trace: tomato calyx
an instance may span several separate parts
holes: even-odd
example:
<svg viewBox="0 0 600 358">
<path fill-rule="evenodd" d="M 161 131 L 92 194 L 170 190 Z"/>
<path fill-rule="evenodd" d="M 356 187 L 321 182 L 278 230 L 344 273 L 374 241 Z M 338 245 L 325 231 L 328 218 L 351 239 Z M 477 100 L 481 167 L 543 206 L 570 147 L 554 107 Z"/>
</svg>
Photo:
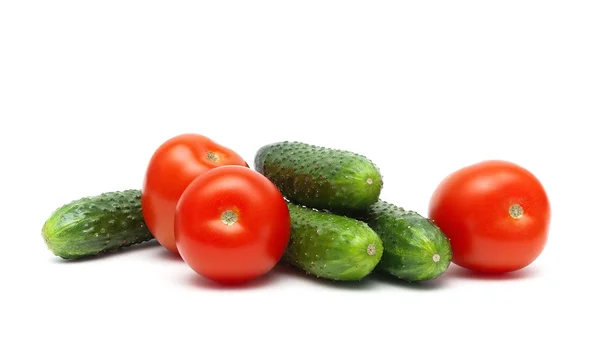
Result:
<svg viewBox="0 0 600 358">
<path fill-rule="evenodd" d="M 210 162 L 217 163 L 220 159 L 219 155 L 215 152 L 211 151 L 207 151 L 206 153 L 206 157 Z"/>
<path fill-rule="evenodd" d="M 230 209 L 223 211 L 221 215 L 221 220 L 225 225 L 230 226 L 235 224 L 238 220 L 238 214 L 233 210 Z"/>
<path fill-rule="evenodd" d="M 521 205 L 517 204 L 514 204 L 510 206 L 509 210 L 509 214 L 512 218 L 516 219 L 520 219 L 523 216 L 524 212 L 524 211 Z"/>
</svg>

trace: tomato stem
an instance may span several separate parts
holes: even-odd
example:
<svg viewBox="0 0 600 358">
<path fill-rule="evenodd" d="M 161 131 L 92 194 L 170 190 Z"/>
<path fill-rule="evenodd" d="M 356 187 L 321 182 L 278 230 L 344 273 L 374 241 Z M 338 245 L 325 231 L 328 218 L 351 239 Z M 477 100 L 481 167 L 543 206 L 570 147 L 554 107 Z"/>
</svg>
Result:
<svg viewBox="0 0 600 358">
<path fill-rule="evenodd" d="M 513 204 L 509 209 L 509 213 L 512 218 L 517 219 L 521 218 L 524 212 L 522 207 L 518 204 Z"/>
<path fill-rule="evenodd" d="M 212 162 L 218 162 L 219 158 L 219 156 L 214 152 L 208 151 L 206 154 L 207 159 Z"/>
<path fill-rule="evenodd" d="M 230 226 L 236 223 L 238 219 L 238 216 L 234 211 L 230 210 L 225 210 L 221 215 L 221 221 L 226 225 Z"/>
</svg>

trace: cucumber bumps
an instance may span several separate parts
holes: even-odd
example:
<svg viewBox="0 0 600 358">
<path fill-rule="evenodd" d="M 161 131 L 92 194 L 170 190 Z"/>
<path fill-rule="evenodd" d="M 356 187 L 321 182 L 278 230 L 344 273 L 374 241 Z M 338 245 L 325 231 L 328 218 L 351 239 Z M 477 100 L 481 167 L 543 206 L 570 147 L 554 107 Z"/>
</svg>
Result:
<svg viewBox="0 0 600 358">
<path fill-rule="evenodd" d="M 53 254 L 64 259 L 73 259 L 87 257 L 96 255 L 153 239 L 144 221 L 141 209 L 141 194 L 140 190 L 131 189 L 122 191 L 104 193 L 97 196 L 81 198 L 64 205 L 53 212 L 42 227 L 42 235 L 47 246 Z"/>
<path fill-rule="evenodd" d="M 360 280 L 372 272 L 381 259 L 383 251 L 381 239 L 366 223 L 350 218 L 306 208 L 288 202 L 292 226 L 290 240 L 282 260 L 310 274 L 331 280 L 350 281 Z"/>
<path fill-rule="evenodd" d="M 378 200 L 383 184 L 382 177 L 379 170 L 372 161 L 361 155 L 347 151 L 322 147 L 298 142 L 285 142 L 272 143 L 257 150 L 255 157 L 255 169 L 273 182 L 287 199 L 301 205 L 317 209 L 321 209 L 343 214 L 365 210 Z"/>
<path fill-rule="evenodd" d="M 365 221 L 380 237 L 383 243 L 384 251 L 381 261 L 376 270 L 386 272 L 406 281 L 422 281 L 435 279 L 447 270 L 453 257 L 449 240 L 437 226 L 430 220 L 413 211 L 409 211 L 390 203 L 380 200 L 370 208 L 360 219 Z"/>
<path fill-rule="evenodd" d="M 375 270 L 386 272 L 407 282 L 432 280 L 444 273 L 450 265 L 452 254 L 449 240 L 433 222 L 413 211 L 409 211 L 379 199 L 383 183 L 379 169 L 367 157 L 347 151 L 327 148 L 296 142 L 281 142 L 262 146 L 255 155 L 255 169 L 272 181 L 289 201 L 292 229 L 291 239 L 284 256 L 285 260 L 313 275 L 334 280 L 359 280 Z"/>
</svg>

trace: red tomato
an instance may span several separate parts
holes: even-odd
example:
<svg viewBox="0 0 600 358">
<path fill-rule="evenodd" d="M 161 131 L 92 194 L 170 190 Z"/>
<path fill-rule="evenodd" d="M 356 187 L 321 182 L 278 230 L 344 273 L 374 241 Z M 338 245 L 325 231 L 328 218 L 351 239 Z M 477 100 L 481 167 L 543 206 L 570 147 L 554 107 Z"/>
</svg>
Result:
<svg viewBox="0 0 600 358">
<path fill-rule="evenodd" d="M 533 262 L 542 252 L 547 242 L 550 220 L 550 204 L 546 193 L 540 181 L 530 172 L 516 164 L 504 161 L 484 161 L 461 169 L 451 174 L 440 183 L 431 198 L 429 208 L 429 216 L 450 239 L 455 264 L 476 271 L 494 273 L 511 272 L 522 268 Z"/>
<path fill-rule="evenodd" d="M 174 237 L 174 217 L 176 204 L 186 187 L 198 176 L 214 168 L 225 165 L 234 165 L 249 166 L 235 151 L 218 144 L 206 137 L 198 134 L 183 134 L 169 139 L 158 148 L 153 155 L 147 168 L 142 189 L 142 210 L 145 221 L 150 231 L 161 245 L 173 252 L 178 253 Z"/>
<path fill-rule="evenodd" d="M 212 170 L 197 178 L 186 188 L 176 208 L 175 223 L 176 244 L 182 258 L 197 273 L 212 280 L 224 283 L 238 283 L 256 278 L 270 271 L 282 257 L 288 243 L 291 228 L 289 212 L 285 199 L 275 185 L 261 174 L 248 168 L 236 166 L 226 166 Z"/>
</svg>

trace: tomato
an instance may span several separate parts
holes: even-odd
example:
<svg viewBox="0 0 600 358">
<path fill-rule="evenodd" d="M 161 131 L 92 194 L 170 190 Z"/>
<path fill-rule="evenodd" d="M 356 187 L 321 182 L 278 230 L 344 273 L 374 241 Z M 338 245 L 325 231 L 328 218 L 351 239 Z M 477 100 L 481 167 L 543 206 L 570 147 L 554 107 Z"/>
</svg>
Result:
<svg viewBox="0 0 600 358">
<path fill-rule="evenodd" d="M 450 239 L 455 264 L 475 271 L 491 273 L 502 273 L 521 269 L 532 263 L 541 254 L 546 244 L 549 231 L 551 211 L 548 197 L 540 181 L 530 172 L 522 167 L 510 162 L 495 160 L 488 160 L 468 166 L 449 174 L 436 188 L 429 202 L 429 216 Z"/>
<path fill-rule="evenodd" d="M 150 231 L 161 245 L 174 253 L 178 253 L 174 237 L 174 217 L 176 205 L 185 188 L 198 176 L 214 168 L 225 165 L 233 165 L 248 166 L 241 156 L 232 150 L 216 143 L 203 135 L 189 133 L 176 136 L 163 143 L 154 153 L 149 162 L 143 183 L 141 200 L 143 217 Z"/>
<path fill-rule="evenodd" d="M 183 260 L 197 273 L 212 280 L 223 283 L 237 283 L 252 280 L 270 271 L 282 257 L 288 243 L 291 228 L 290 217 L 286 201 L 275 185 L 261 174 L 251 169 L 238 166 L 224 166 L 213 170 L 195 179 L 184 191 L 176 208 L 175 221 L 175 231 L 176 245 Z"/>
</svg>

